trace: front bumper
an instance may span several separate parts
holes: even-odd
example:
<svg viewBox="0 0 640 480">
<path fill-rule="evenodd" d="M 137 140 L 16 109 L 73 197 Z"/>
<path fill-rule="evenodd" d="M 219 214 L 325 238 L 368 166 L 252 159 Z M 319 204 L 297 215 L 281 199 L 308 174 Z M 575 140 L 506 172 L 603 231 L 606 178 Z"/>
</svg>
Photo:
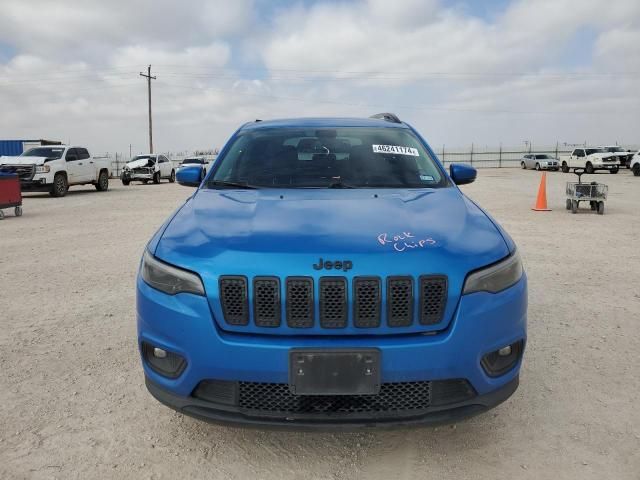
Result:
<svg viewBox="0 0 640 480">
<path fill-rule="evenodd" d="M 29 180 L 21 180 L 21 189 L 26 192 L 41 192 L 50 190 L 53 182 L 53 178 L 50 178 L 44 175 L 36 175 L 33 179 Z"/>
<path fill-rule="evenodd" d="M 267 335 L 233 334 L 221 331 L 214 321 L 206 298 L 189 294 L 167 295 L 153 289 L 137 278 L 137 309 L 139 344 L 146 342 L 184 357 L 187 365 L 182 374 L 173 380 L 159 374 L 143 360 L 143 366 L 149 390 L 158 400 L 186 414 L 214 421 L 241 423 L 256 425 L 279 425 L 307 427 L 353 425 L 403 425 L 445 422 L 482 412 L 506 400 L 517 387 L 521 357 L 512 369 L 497 377 L 489 377 L 481 365 L 481 359 L 486 354 L 526 338 L 527 283 L 524 275 L 515 286 L 497 294 L 475 293 L 461 297 L 454 318 L 447 329 L 434 335 L 420 335 L 298 337 Z M 213 404 L 194 398 L 192 394 L 201 381 L 211 379 L 236 382 L 259 382 L 287 384 L 289 376 L 289 353 L 292 348 L 378 348 L 381 353 L 381 382 L 406 382 L 466 379 L 477 394 L 468 400 L 422 411 L 417 417 L 359 419 L 356 423 L 344 417 L 338 421 L 329 414 L 320 422 L 315 420 L 278 418 L 248 415 L 237 409 L 222 409 Z"/>
<path fill-rule="evenodd" d="M 150 173 L 126 173 L 122 176 L 127 179 L 131 181 L 142 180 L 152 180 L 154 174 Z"/>
<path fill-rule="evenodd" d="M 246 412 L 239 408 L 220 405 L 192 397 L 182 397 L 160 387 L 145 376 L 146 387 L 153 397 L 163 404 L 181 413 L 216 424 L 237 425 L 260 428 L 290 428 L 301 429 L 352 430 L 358 428 L 385 428 L 436 425 L 456 422 L 487 411 L 505 401 L 516 391 L 520 379 L 517 375 L 504 385 L 493 391 L 466 401 L 430 408 L 417 414 L 398 417 L 372 417 L 368 419 L 358 419 L 342 418 L 329 415 L 321 419 L 316 416 L 302 416 L 294 417 L 286 415 L 256 416 Z"/>
</svg>

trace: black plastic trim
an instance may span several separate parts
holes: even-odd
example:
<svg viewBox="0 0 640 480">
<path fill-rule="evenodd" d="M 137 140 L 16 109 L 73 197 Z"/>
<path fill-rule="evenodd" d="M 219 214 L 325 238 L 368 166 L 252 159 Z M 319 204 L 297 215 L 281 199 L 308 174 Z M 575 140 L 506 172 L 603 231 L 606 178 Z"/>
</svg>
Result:
<svg viewBox="0 0 640 480">
<path fill-rule="evenodd" d="M 448 276 L 440 274 L 436 274 L 434 275 L 423 275 L 419 277 L 419 320 L 421 325 L 434 325 L 439 323 L 442 321 L 446 307 L 448 295 Z M 424 285 L 429 282 L 439 282 L 443 283 L 443 292 L 440 298 L 437 315 L 432 315 L 425 311 L 425 297 Z"/>
<path fill-rule="evenodd" d="M 312 277 L 304 276 L 291 276 L 286 278 L 285 283 L 285 293 L 286 315 L 287 326 L 290 328 L 312 328 L 315 323 L 315 307 L 314 284 Z M 290 290 L 289 289 L 292 282 L 304 282 L 309 284 L 309 295 L 307 305 L 309 309 L 309 318 L 302 321 L 297 320 L 292 318 L 292 310 Z"/>
<path fill-rule="evenodd" d="M 219 276 L 219 283 L 218 281 L 220 303 L 225 321 L 228 325 L 245 326 L 249 324 L 248 287 L 247 277 L 243 276 L 227 275 Z M 239 281 L 243 283 L 244 291 L 244 298 L 242 304 L 242 315 L 231 315 L 228 311 L 227 301 L 225 299 L 223 284 L 228 281 L 232 281 L 236 282 Z"/>
<path fill-rule="evenodd" d="M 414 322 L 414 312 L 415 294 L 414 292 L 415 288 L 413 276 L 388 276 L 386 282 L 386 293 L 387 315 L 387 325 L 390 327 L 406 327 L 411 326 Z M 393 305 L 390 294 L 392 283 L 397 282 L 405 282 L 408 280 L 410 283 L 410 292 L 409 307 L 410 309 L 409 318 L 398 322 L 392 319 L 392 311 Z"/>
<path fill-rule="evenodd" d="M 358 328 L 376 328 L 380 327 L 382 313 L 381 309 L 382 291 L 382 281 L 380 277 L 376 276 L 358 276 L 353 278 L 352 283 L 353 297 L 353 318 L 354 326 Z M 378 295 L 377 296 L 375 310 L 376 308 L 375 322 L 371 322 L 363 323 L 361 320 L 359 308 L 360 304 L 358 292 L 358 282 L 377 282 Z"/>
<path fill-rule="evenodd" d="M 273 276 L 255 276 L 252 281 L 252 290 L 253 308 L 254 322 L 256 326 L 262 327 L 275 328 L 280 326 L 282 317 L 281 286 L 279 277 Z M 259 307 L 257 295 L 257 284 L 260 282 L 275 282 L 275 286 L 277 294 L 277 297 L 273 307 L 275 310 L 275 320 L 265 320 L 260 318 L 259 313 Z"/>
<path fill-rule="evenodd" d="M 346 328 L 348 323 L 348 285 L 346 277 L 340 276 L 324 276 L 319 279 L 319 289 L 318 293 L 319 299 L 320 327 L 328 329 L 333 329 Z M 325 289 L 328 283 L 336 283 L 341 284 L 343 295 L 341 300 L 338 300 L 341 304 L 340 308 L 341 312 L 341 318 L 335 319 L 331 319 L 327 318 L 327 311 L 328 307 L 325 293 Z"/>
</svg>

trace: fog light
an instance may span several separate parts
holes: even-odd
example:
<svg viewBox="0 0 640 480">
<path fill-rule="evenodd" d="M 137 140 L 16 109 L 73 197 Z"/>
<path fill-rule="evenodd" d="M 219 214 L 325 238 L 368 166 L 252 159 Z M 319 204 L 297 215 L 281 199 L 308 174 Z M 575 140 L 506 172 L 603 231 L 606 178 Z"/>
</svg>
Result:
<svg viewBox="0 0 640 480">
<path fill-rule="evenodd" d="M 166 358 L 167 354 L 168 353 L 164 350 L 160 348 L 155 347 L 153 350 L 153 353 L 154 357 L 161 359 L 162 359 Z"/>
<path fill-rule="evenodd" d="M 157 373 L 169 378 L 177 378 L 184 370 L 187 364 L 185 359 L 181 356 L 177 354 L 158 347 L 155 347 L 146 342 L 142 342 L 142 354 L 148 366 Z"/>
<path fill-rule="evenodd" d="M 514 367 L 522 355 L 523 347 L 523 342 L 522 340 L 509 345 L 505 346 L 484 356 L 481 361 L 481 364 L 488 376 L 495 377 L 506 373 Z"/>
<path fill-rule="evenodd" d="M 512 349 L 510 345 L 507 346 L 502 348 L 498 350 L 498 355 L 502 357 L 510 355 L 512 351 Z"/>
</svg>

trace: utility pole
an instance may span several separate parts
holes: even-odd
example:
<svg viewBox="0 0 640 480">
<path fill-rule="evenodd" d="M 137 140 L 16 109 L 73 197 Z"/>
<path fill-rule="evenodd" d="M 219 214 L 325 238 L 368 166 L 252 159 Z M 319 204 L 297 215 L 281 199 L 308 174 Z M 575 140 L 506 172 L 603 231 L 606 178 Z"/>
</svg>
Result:
<svg viewBox="0 0 640 480">
<path fill-rule="evenodd" d="M 153 148 L 152 125 L 152 120 L 151 97 L 151 80 L 156 78 L 155 76 L 151 76 L 151 65 L 148 65 L 147 74 L 140 72 L 140 76 L 147 78 L 148 88 L 148 114 L 149 136 L 149 153 L 153 153 Z"/>
</svg>

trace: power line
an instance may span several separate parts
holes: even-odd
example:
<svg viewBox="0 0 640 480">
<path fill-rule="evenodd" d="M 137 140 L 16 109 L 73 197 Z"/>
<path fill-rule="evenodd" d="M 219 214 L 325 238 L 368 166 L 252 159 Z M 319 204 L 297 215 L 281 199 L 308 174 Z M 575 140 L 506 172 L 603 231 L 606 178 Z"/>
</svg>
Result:
<svg viewBox="0 0 640 480">
<path fill-rule="evenodd" d="M 306 98 L 244 92 L 239 92 L 235 90 L 227 90 L 210 87 L 202 87 L 176 84 L 162 81 L 160 83 L 164 85 L 202 91 L 206 90 L 227 94 L 242 96 L 269 98 L 276 100 L 282 100 L 297 101 L 307 103 L 322 104 L 345 105 L 370 108 L 387 108 L 394 109 L 436 111 L 459 113 L 496 114 L 540 115 L 561 115 L 565 114 L 576 115 L 591 115 L 589 114 L 605 115 L 609 114 L 619 116 L 620 111 L 613 111 L 601 110 L 596 112 L 584 111 L 537 111 L 527 110 L 523 111 L 505 110 L 485 110 L 443 107 L 428 105 L 391 105 L 388 103 L 378 103 L 378 104 L 343 101 L 322 100 Z M 640 110 L 626 108 L 624 113 L 629 113 Z"/>
</svg>

